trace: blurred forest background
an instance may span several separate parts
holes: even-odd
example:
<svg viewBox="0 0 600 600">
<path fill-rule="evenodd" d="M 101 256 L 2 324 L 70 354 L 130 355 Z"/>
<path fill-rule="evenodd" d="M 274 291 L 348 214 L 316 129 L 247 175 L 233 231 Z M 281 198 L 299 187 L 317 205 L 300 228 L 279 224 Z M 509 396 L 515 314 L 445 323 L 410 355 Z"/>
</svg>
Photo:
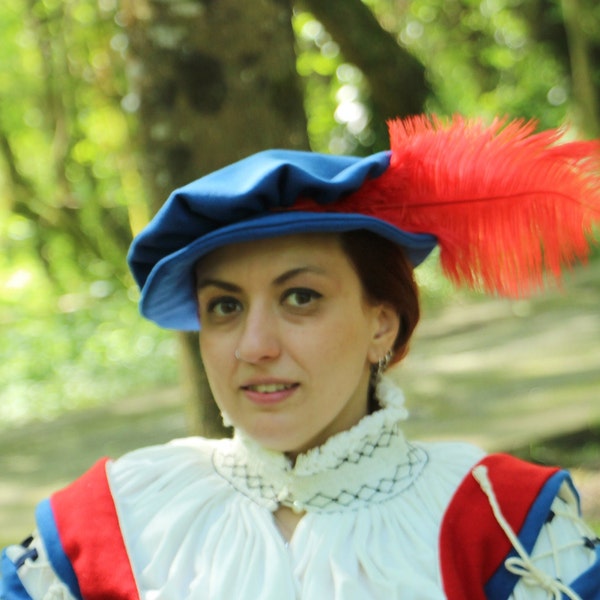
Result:
<svg viewBox="0 0 600 600">
<path fill-rule="evenodd" d="M 137 316 L 137 289 L 124 262 L 132 235 L 144 225 L 173 188 L 247 154 L 267 147 L 310 148 L 321 152 L 365 154 L 388 147 L 384 119 L 425 111 L 448 115 L 456 112 L 490 119 L 495 115 L 538 119 L 541 127 L 568 126 L 568 135 L 589 138 L 600 134 L 600 4 L 595 0 L 258 0 L 16 0 L 0 4 L 0 434 L 7 442 L 4 456 L 24 443 L 17 431 L 39 438 L 55 417 L 78 410 L 113 405 L 183 383 L 183 394 L 165 404 L 183 414 L 182 396 L 187 398 L 187 426 L 178 421 L 174 429 L 217 432 L 206 425 L 215 415 L 196 401 L 203 389 L 194 337 L 162 331 Z M 518 339 L 536 319 L 531 303 L 501 304 L 450 290 L 429 264 L 420 275 L 428 313 L 439 316 L 438 326 L 424 324 L 423 345 L 415 344 L 414 370 L 433 363 L 430 354 L 459 355 L 459 349 L 440 343 L 441 330 L 478 335 L 490 346 L 504 334 Z M 599 272 L 597 251 L 588 274 L 573 273 L 574 294 L 541 301 L 540 332 L 560 322 L 572 335 L 555 343 L 578 364 L 569 372 L 586 386 L 578 394 L 588 403 L 599 388 Z M 464 378 L 454 389 L 432 376 L 415 377 L 414 394 L 419 401 L 445 391 L 451 400 L 439 400 L 441 414 L 455 403 L 467 406 L 492 386 L 503 388 L 491 375 L 483 379 L 456 362 Z M 503 409 L 514 416 L 538 384 L 503 389 L 512 402 Z M 469 319 L 468 324 L 442 309 L 450 297 Z M 583 420 L 595 433 L 600 416 L 588 407 Z M 540 345 L 528 349 L 535 354 L 555 342 L 540 337 Z M 506 365 L 522 356 L 506 346 Z M 560 306 L 570 306 L 568 319 L 555 317 Z M 477 329 L 484 321 L 497 323 L 496 331 Z M 566 392 L 554 404 L 568 408 L 570 397 Z M 481 356 L 472 336 L 464 347 Z M 435 413 L 435 401 L 415 412 Z M 499 417 L 494 411 L 486 416 L 492 426 Z M 503 318 L 516 317 L 512 330 Z M 544 402 L 533 393 L 535 409 Z M 443 376 L 453 370 L 437 364 Z M 31 477 L 31 463 L 21 469 Z"/>
</svg>

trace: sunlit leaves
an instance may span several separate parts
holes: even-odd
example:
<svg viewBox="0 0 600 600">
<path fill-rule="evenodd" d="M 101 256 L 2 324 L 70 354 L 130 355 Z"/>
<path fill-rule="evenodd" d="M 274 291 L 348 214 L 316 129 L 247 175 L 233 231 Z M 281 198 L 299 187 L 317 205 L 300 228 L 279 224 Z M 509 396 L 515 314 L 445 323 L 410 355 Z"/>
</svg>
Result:
<svg viewBox="0 0 600 600">
<path fill-rule="evenodd" d="M 431 100 L 431 109 L 446 113 L 458 112 L 487 115 L 502 114 L 538 118 L 544 127 L 556 126 L 564 120 L 568 109 L 567 73 L 562 59 L 556 56 L 552 47 L 537 40 L 526 11 L 533 9 L 516 0 L 455 0 L 442 2 L 438 0 L 417 0 L 410 2 L 399 34 L 400 38 L 426 65 L 436 93 L 436 98 Z"/>
<path fill-rule="evenodd" d="M 45 270 L 63 290 L 73 282 L 73 273 L 79 272 L 78 279 L 84 282 L 88 277 L 87 264 L 93 260 L 106 260 L 118 277 L 125 275 L 123 256 L 129 240 L 127 201 L 123 191 L 125 187 L 131 192 L 131 181 L 137 181 L 136 196 L 143 196 L 139 178 L 128 176 L 128 172 L 136 169 L 129 146 L 129 127 L 120 104 L 121 97 L 127 93 L 121 55 L 127 43 L 113 44 L 114 39 L 123 39 L 123 33 L 115 21 L 115 6 L 90 0 L 67 3 L 48 1 L 16 2 L 0 9 L 4 64 L 0 73 L 9 73 L 3 88 L 3 102 L 0 108 L 0 125 L 9 145 L 10 153 L 4 152 L 0 165 L 4 162 L 4 207 L 32 220 L 34 243 L 28 247 L 43 258 L 56 256 L 56 247 L 65 251 L 58 253 L 65 262 L 47 262 Z M 123 178 L 128 180 L 128 186 L 122 186 Z"/>
<path fill-rule="evenodd" d="M 299 47 L 297 66 L 298 73 L 304 80 L 309 135 L 313 150 L 338 154 L 361 153 L 361 147 L 367 147 L 372 143 L 371 134 L 368 126 L 370 118 L 369 110 L 364 100 L 367 93 L 365 78 L 359 69 L 344 61 L 338 45 L 324 28 L 309 12 L 294 11 L 294 27 Z"/>
<path fill-rule="evenodd" d="M 553 127 L 568 120 L 573 98 L 559 3 L 525 2 L 521 0 L 364 0 L 374 12 L 383 28 L 393 33 L 401 44 L 417 57 L 425 66 L 434 91 L 426 106 L 428 110 L 448 114 L 455 112 L 492 117 L 497 114 L 537 118 L 542 127 Z M 344 104 L 347 94 L 339 91 L 348 83 L 341 80 L 338 69 L 344 66 L 343 57 L 325 29 L 309 13 L 296 11 L 295 26 L 299 47 L 298 70 L 305 82 L 310 136 L 314 149 L 326 151 L 356 153 L 369 146 L 368 87 L 364 78 L 351 83 L 356 89 L 356 104 Z M 600 40 L 600 9 L 584 2 L 585 27 Z"/>
<path fill-rule="evenodd" d="M 54 411 L 107 398 L 113 392 L 121 394 L 143 371 L 137 366 L 142 358 L 133 340 L 139 327 L 153 329 L 137 317 L 135 304 L 125 298 L 133 286 L 125 265 L 125 255 L 130 236 L 129 216 L 135 215 L 136 228 L 147 218 L 142 184 L 132 152 L 128 122 L 120 102 L 127 91 L 122 60 L 128 40 L 116 21 L 117 3 L 110 0 L 79 0 L 75 2 L 21 0 L 0 6 L 0 84 L 3 92 L 0 107 L 0 133 L 5 140 L 0 155 L 0 300 L 2 304 L 0 348 L 0 424 L 27 415 L 47 416 Z M 149 370 L 164 377 L 170 363 L 159 358 Z M 107 322 L 118 334 L 106 335 L 97 324 Z M 109 362 L 115 380 L 107 382 L 103 374 Z M 148 382 L 155 381 L 153 375 L 144 374 Z"/>
</svg>

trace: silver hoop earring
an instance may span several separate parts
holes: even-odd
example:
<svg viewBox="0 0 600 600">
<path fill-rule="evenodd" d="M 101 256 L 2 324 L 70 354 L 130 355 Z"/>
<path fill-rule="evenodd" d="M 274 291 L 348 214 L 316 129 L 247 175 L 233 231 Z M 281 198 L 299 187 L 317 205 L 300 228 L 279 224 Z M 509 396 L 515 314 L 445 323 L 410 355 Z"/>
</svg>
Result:
<svg viewBox="0 0 600 600">
<path fill-rule="evenodd" d="M 392 350 L 390 348 L 383 357 L 379 359 L 377 366 L 376 373 L 377 378 L 381 377 L 381 376 L 385 371 L 388 367 L 392 358 L 393 354 Z"/>
<path fill-rule="evenodd" d="M 239 350 L 240 349 L 236 349 L 234 353 L 234 355 L 235 359 L 239 361 L 241 360 L 241 356 Z"/>
</svg>

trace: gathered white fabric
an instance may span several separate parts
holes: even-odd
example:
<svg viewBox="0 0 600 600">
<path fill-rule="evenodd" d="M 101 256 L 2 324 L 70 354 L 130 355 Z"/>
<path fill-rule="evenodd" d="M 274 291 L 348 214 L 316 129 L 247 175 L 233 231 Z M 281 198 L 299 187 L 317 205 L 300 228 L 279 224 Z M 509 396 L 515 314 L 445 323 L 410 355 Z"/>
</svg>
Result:
<svg viewBox="0 0 600 600">
<path fill-rule="evenodd" d="M 401 392 L 384 380 L 376 390 L 383 408 L 364 418 L 358 425 L 329 439 L 324 445 L 298 457 L 294 466 L 281 454 L 262 449 L 239 432 L 233 440 L 186 439 L 132 453 L 109 466 L 109 478 L 140 590 L 144 598 L 220 598 L 285 600 L 324 598 L 345 600 L 379 598 L 444 599 L 438 562 L 438 537 L 442 516 L 458 484 L 484 453 L 468 444 L 408 444 L 398 425 L 407 415 Z M 287 547 L 276 526 L 272 513 L 282 503 L 305 511 Z"/>
</svg>

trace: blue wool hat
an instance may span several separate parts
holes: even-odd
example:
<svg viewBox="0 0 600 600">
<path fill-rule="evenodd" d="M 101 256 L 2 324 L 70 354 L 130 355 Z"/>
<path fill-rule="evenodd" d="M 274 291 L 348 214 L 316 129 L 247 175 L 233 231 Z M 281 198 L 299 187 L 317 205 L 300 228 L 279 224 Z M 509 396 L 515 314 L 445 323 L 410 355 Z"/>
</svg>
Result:
<svg viewBox="0 0 600 600">
<path fill-rule="evenodd" d="M 128 257 L 129 266 L 141 290 L 140 309 L 144 316 L 166 329 L 199 330 L 195 286 L 195 264 L 201 257 L 220 247 L 235 243 L 299 233 L 336 232 L 364 229 L 385 237 L 405 248 L 410 261 L 415 266 L 422 262 L 437 244 L 434 235 L 408 233 L 381 219 L 358 213 L 325 212 L 322 207 L 318 212 L 310 212 L 303 202 L 301 210 L 294 210 L 296 201 L 309 199 L 320 205 L 331 205 L 360 188 L 368 180 L 378 177 L 389 168 L 390 152 L 383 152 L 364 158 L 328 155 L 302 151 L 272 150 L 258 153 L 199 179 L 173 192 L 167 201 L 149 224 L 133 241 Z"/>
</svg>

